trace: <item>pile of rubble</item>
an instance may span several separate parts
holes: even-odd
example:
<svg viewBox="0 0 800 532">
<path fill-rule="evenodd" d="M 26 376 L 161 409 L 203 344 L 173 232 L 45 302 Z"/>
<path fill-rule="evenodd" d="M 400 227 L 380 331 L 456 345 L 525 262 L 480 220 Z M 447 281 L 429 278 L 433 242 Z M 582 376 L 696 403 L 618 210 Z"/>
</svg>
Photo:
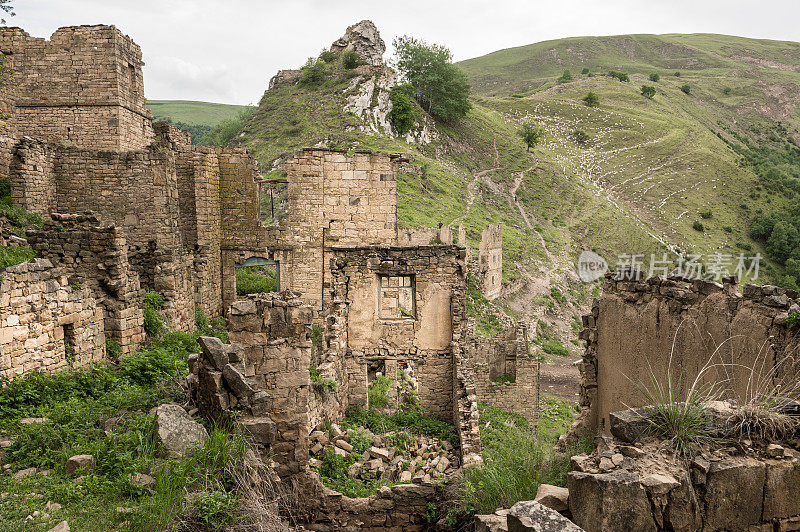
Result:
<svg viewBox="0 0 800 532">
<path fill-rule="evenodd" d="M 310 434 L 312 459 L 309 464 L 314 468 L 320 467 L 327 453 L 333 453 L 353 463 L 348 467 L 348 475 L 353 478 L 371 478 L 408 483 L 425 483 L 449 477 L 456 473 L 459 468 L 459 453 L 449 441 L 442 441 L 434 437 L 416 435 L 400 431 L 381 434 L 374 434 L 363 428 L 344 431 L 335 423 L 328 431 L 316 430 Z M 364 446 L 364 433 L 369 439 L 369 447 L 361 453 L 358 448 Z"/>
</svg>

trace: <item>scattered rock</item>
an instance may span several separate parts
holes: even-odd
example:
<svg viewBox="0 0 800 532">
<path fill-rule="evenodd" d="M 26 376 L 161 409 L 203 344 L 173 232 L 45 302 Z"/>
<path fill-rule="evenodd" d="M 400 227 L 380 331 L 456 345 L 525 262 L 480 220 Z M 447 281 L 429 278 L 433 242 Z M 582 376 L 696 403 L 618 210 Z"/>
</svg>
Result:
<svg viewBox="0 0 800 532">
<path fill-rule="evenodd" d="M 679 487 L 681 484 L 675 478 L 670 475 L 664 474 L 652 474 L 642 478 L 642 483 L 651 494 L 656 496 L 663 495 L 675 488 Z"/>
<path fill-rule="evenodd" d="M 547 484 L 541 484 L 538 489 L 536 494 L 535 501 L 558 512 L 566 511 L 569 507 L 568 502 L 569 496 L 569 492 L 567 488 L 559 487 Z"/>
<path fill-rule="evenodd" d="M 785 454 L 785 450 L 783 446 L 776 444 L 768 444 L 766 451 L 768 457 L 778 459 L 783 458 Z"/>
<path fill-rule="evenodd" d="M 474 519 L 475 532 L 504 532 L 508 531 L 507 518 L 506 516 L 500 516 L 493 514 L 488 515 L 476 515 Z"/>
<path fill-rule="evenodd" d="M 136 473 L 131 476 L 132 482 L 136 485 L 146 490 L 151 491 L 155 484 L 155 479 L 151 476 L 146 474 L 140 473 Z"/>
<path fill-rule="evenodd" d="M 27 468 L 16 472 L 13 476 L 14 480 L 18 481 L 31 476 L 36 473 L 36 468 Z"/>
<path fill-rule="evenodd" d="M 166 404 L 158 406 L 155 410 L 155 431 L 158 442 L 173 456 L 181 456 L 194 446 L 203 443 L 208 436 L 205 428 L 190 417 L 186 411 L 180 406 L 175 404 Z"/>
<path fill-rule="evenodd" d="M 523 501 L 515 504 L 510 510 L 507 516 L 507 520 L 508 532 L 582 532 L 582 529 L 557 512 L 535 501 Z"/>
<path fill-rule="evenodd" d="M 610 458 L 602 457 L 604 458 L 601 458 L 599 463 L 599 467 L 602 472 L 607 472 L 612 470 L 616 467 Z"/>
<path fill-rule="evenodd" d="M 26 417 L 19 420 L 19 424 L 22 425 L 34 424 L 47 422 L 49 420 L 45 417 L 35 418 L 30 417 Z"/>
<path fill-rule="evenodd" d="M 348 452 L 349 453 L 353 451 L 353 446 L 349 443 L 343 439 L 339 439 L 333 444 L 343 450 Z"/>
<path fill-rule="evenodd" d="M 624 457 L 621 453 L 616 453 L 612 455 L 611 459 L 612 463 L 616 466 L 621 466 L 624 461 Z"/>
<path fill-rule="evenodd" d="M 653 427 L 648 418 L 649 408 L 636 408 L 615 412 L 609 413 L 609 425 L 612 435 L 624 442 L 632 444 L 636 443 L 650 432 Z"/>
<path fill-rule="evenodd" d="M 48 532 L 70 532 L 70 528 L 68 522 L 65 520 L 59 523 L 54 527 L 49 530 Z"/>
<path fill-rule="evenodd" d="M 71 476 L 77 472 L 81 472 L 93 468 L 94 464 L 94 459 L 92 455 L 75 455 L 68 459 L 65 466 L 65 471 L 68 476 Z"/>
<path fill-rule="evenodd" d="M 50 511 L 52 512 L 61 510 L 62 506 L 58 503 L 53 502 L 49 500 L 45 506 L 45 510 Z"/>
</svg>

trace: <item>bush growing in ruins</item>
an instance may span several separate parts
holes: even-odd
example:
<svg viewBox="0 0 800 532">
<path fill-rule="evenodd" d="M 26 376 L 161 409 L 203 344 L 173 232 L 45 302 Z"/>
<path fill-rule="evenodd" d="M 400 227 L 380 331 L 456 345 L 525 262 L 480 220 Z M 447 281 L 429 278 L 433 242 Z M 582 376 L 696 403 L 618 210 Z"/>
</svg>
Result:
<svg viewBox="0 0 800 532">
<path fill-rule="evenodd" d="M 192 506 L 192 518 L 207 529 L 216 530 L 220 530 L 232 523 L 234 517 L 232 510 L 234 509 L 236 501 L 234 497 L 231 493 L 221 490 L 216 490 L 205 491 L 199 494 Z"/>
<path fill-rule="evenodd" d="M 460 68 L 452 63 L 452 53 L 445 47 L 437 44 L 429 45 L 421 40 L 407 36 L 402 36 L 395 39 L 393 43 L 396 51 L 397 67 L 405 80 L 410 84 L 414 91 L 414 97 L 425 110 L 436 118 L 445 121 L 453 121 L 464 117 L 471 107 L 469 100 L 470 87 L 466 76 Z"/>
<path fill-rule="evenodd" d="M 459 439 L 453 427 L 447 423 L 423 413 L 418 406 L 407 406 L 390 415 L 358 407 L 349 407 L 341 426 L 346 429 L 360 427 L 364 427 L 375 433 L 379 434 L 394 431 L 406 430 L 412 433 L 435 437 L 443 441 L 449 441 L 455 448 L 460 445 Z"/>
<path fill-rule="evenodd" d="M 310 379 L 315 389 L 319 391 L 325 396 L 334 393 L 338 390 L 338 384 L 335 380 L 328 378 L 324 378 L 320 375 L 316 366 L 313 365 L 309 367 Z"/>
<path fill-rule="evenodd" d="M 237 295 L 245 295 L 255 293 L 274 292 L 278 290 L 277 273 L 275 266 L 254 266 L 252 267 L 241 267 L 236 269 L 236 279 Z"/>
<path fill-rule="evenodd" d="M 389 406 L 390 400 L 388 396 L 388 391 L 392 381 L 387 376 L 379 376 L 370 386 L 368 392 L 368 405 L 370 409 L 381 409 Z"/>
<path fill-rule="evenodd" d="M 143 312 L 144 322 L 143 326 L 146 333 L 151 337 L 155 337 L 160 334 L 164 326 L 164 322 L 160 316 L 159 311 L 163 310 L 165 299 L 163 295 L 153 291 L 146 291 L 144 298 L 144 307 Z"/>
<path fill-rule="evenodd" d="M 566 357 L 570 354 L 567 348 L 562 345 L 561 343 L 556 340 L 550 340 L 542 343 L 542 348 L 544 352 L 548 354 L 553 356 Z"/>
<path fill-rule="evenodd" d="M 356 455 L 362 455 L 372 444 L 372 434 L 367 430 L 362 427 L 356 427 L 358 428 L 351 429 L 347 431 L 349 439 L 349 443 L 353 446 L 353 453 Z"/>
</svg>

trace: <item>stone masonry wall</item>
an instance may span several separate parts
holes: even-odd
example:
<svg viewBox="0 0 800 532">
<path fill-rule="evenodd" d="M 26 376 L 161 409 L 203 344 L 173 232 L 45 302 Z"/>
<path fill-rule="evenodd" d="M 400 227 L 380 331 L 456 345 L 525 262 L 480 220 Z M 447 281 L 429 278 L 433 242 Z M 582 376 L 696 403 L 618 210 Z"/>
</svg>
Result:
<svg viewBox="0 0 800 532">
<path fill-rule="evenodd" d="M 29 243 L 39 256 L 62 266 L 71 283 L 78 283 L 90 291 L 98 306 L 104 309 L 104 324 L 105 336 L 120 343 L 122 354 L 128 354 L 144 341 L 143 320 L 141 308 L 141 292 L 138 275 L 132 271 L 127 259 L 127 244 L 119 229 L 113 225 L 102 225 L 96 215 L 67 215 L 53 214 L 41 230 L 28 231 L 27 236 Z"/>
<path fill-rule="evenodd" d="M 42 214 L 49 214 L 49 210 L 56 205 L 56 184 L 54 178 L 55 147 L 48 143 L 29 137 L 23 137 L 18 144 L 11 149 L 11 157 L 9 163 L 5 168 L 9 170 L 8 175 L 11 186 L 11 195 L 15 204 L 30 212 Z"/>
<path fill-rule="evenodd" d="M 32 37 L 20 28 L 0 28 L 0 51 L 8 57 L 15 74 L 16 85 L 4 87 L 0 98 L 13 106 L 13 121 L 18 132 L 52 141 L 67 141 L 86 148 L 117 150 L 142 149 L 153 141 L 152 116 L 145 106 L 142 69 L 141 50 L 131 39 L 112 26 L 97 25 L 59 28 L 48 40 Z"/>
<path fill-rule="evenodd" d="M 453 421 L 453 391 L 454 373 L 453 344 L 461 339 L 465 322 L 465 277 L 464 248 L 456 246 L 384 247 L 337 247 L 331 248 L 331 269 L 334 283 L 333 300 L 344 315 L 339 321 L 339 328 L 346 325 L 346 336 L 341 333 L 336 341 L 338 351 L 346 350 L 342 359 L 345 363 L 343 380 L 347 394 L 346 404 L 366 405 L 371 365 L 382 365 L 385 373 L 390 379 L 397 381 L 398 370 L 404 369 L 416 378 L 417 392 L 423 409 L 448 421 Z M 408 279 L 412 286 L 406 290 L 409 298 L 407 315 L 388 315 L 381 312 L 390 304 L 389 298 L 395 291 L 391 286 L 386 288 L 380 283 L 399 278 Z M 338 320 L 331 311 L 328 320 Z"/>
<path fill-rule="evenodd" d="M 479 401 L 489 405 L 519 414 L 527 419 L 532 430 L 536 429 L 538 423 L 539 401 L 539 360 L 530 356 L 528 347 L 527 330 L 524 325 L 515 325 L 506 328 L 492 338 L 475 337 L 473 328 L 467 344 L 466 350 L 474 365 L 477 396 Z"/>
<path fill-rule="evenodd" d="M 502 225 L 498 224 L 491 224 L 482 231 L 479 247 L 478 256 L 478 269 L 481 280 L 482 288 L 484 294 L 487 299 L 493 300 L 499 297 L 502 286 Z"/>
<path fill-rule="evenodd" d="M 0 376 L 12 379 L 29 372 L 37 370 L 49 373 L 72 366 L 79 367 L 105 358 L 104 312 L 89 287 L 69 283 L 65 270 L 54 267 L 48 259 L 37 258 L 30 262 L 10 267 L 2 271 L 0 285 Z M 68 356 L 68 349 L 73 352 Z"/>
<path fill-rule="evenodd" d="M 681 377 L 690 383 L 707 364 L 728 364 L 727 368 L 718 367 L 704 373 L 707 379 L 724 382 L 726 393 L 739 401 L 747 395 L 750 368 L 756 368 L 756 374 L 767 374 L 775 367 L 775 381 L 796 379 L 800 373 L 794 361 L 800 349 L 800 337 L 796 328 L 786 326 L 789 313 L 800 312 L 799 294 L 772 286 L 743 285 L 743 294 L 739 292 L 731 277 L 723 284 L 700 280 L 687 282 L 678 277 L 616 280 L 609 275 L 605 281 L 602 298 L 594 302 L 591 314 L 583 317 L 585 329 L 580 336 L 588 344 L 580 367 L 582 376 L 581 399 L 584 415 L 584 429 L 608 431 L 608 413 L 642 405 L 643 397 L 632 383 L 650 383 L 650 368 L 657 377 L 666 377 L 670 356 L 672 360 L 671 371 L 674 379 Z"/>
</svg>

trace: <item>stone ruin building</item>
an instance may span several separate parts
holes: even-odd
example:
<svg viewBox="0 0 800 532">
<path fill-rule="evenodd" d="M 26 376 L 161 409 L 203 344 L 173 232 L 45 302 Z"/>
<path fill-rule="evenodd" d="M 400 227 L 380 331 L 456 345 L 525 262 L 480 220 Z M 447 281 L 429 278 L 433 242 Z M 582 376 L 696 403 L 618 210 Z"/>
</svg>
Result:
<svg viewBox="0 0 800 532">
<path fill-rule="evenodd" d="M 194 394 L 203 413 L 215 417 L 241 410 L 241 421 L 265 450 L 275 455 L 281 475 L 298 478 L 322 494 L 323 488 L 308 478 L 308 434 L 323 423 L 340 420 L 349 405 L 366 405 L 369 386 L 378 374 L 391 378 L 390 395 L 395 401 L 409 384 L 398 376 L 407 375 L 423 409 L 455 426 L 461 439 L 461 465 L 480 463 L 477 400 L 522 413 L 535 428 L 538 412 L 538 362 L 529 356 L 525 327 L 512 324 L 494 339 L 477 338 L 473 321 L 467 318 L 465 292 L 469 250 L 462 226 L 455 244 L 451 228 L 397 228 L 397 172 L 408 161 L 403 155 L 315 148 L 302 149 L 285 163 L 286 179 L 264 181 L 252 156 L 243 149 L 192 146 L 188 134 L 166 123 L 155 123 L 145 106 L 140 48 L 112 25 L 60 28 L 49 40 L 34 38 L 18 28 L 1 28 L 0 50 L 14 71 L 15 84 L 1 88 L 0 103 L 9 116 L 0 132 L 0 179 L 9 179 L 14 203 L 45 218 L 43 228 L 27 231 L 26 241 L 38 254 L 33 261 L 5 269 L 0 287 L 0 375 L 12 378 L 34 370 L 52 371 L 105 358 L 106 340 L 118 341 L 124 356 L 144 341 L 142 302 L 145 289 L 165 295 L 164 316 L 172 329 L 193 330 L 197 309 L 211 316 L 227 315 L 231 345 L 204 343 L 203 355 L 190 361 Z M 498 296 L 502 270 L 501 227 L 489 226 L 479 249 L 481 281 L 489 297 Z M 275 267 L 276 292 L 238 297 L 236 269 L 252 265 Z M 399 521 L 418 514 L 435 487 L 394 487 Z M 262 198 L 276 186 L 285 188 L 285 214 L 262 224 Z M 335 504 L 344 521 L 368 519 L 369 507 L 347 508 L 333 495 L 323 492 L 324 505 Z M 310 366 L 339 384 L 336 394 L 322 395 L 310 381 Z M 321 346 L 311 346 L 312 325 L 323 329 Z M 511 374 L 516 382 L 494 382 Z"/>
</svg>

